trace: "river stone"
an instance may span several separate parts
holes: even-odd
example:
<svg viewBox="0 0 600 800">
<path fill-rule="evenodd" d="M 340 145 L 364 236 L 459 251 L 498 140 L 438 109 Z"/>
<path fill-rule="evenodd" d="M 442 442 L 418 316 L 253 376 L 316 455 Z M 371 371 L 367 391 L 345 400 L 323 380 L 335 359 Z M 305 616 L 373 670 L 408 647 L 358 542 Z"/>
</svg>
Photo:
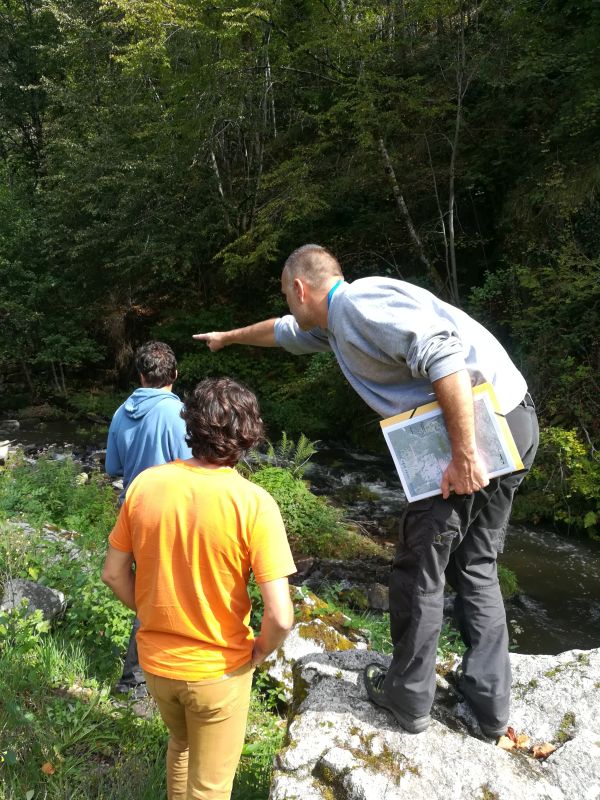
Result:
<svg viewBox="0 0 600 800">
<path fill-rule="evenodd" d="M 18 420 L 10 419 L 0 420 L 0 434 L 14 433 L 19 430 L 20 426 L 20 422 Z"/>
<path fill-rule="evenodd" d="M 269 800 L 332 800 L 400 800 L 409 797 L 413 800 L 600 800 L 600 650 L 573 651 L 554 656 L 530 656 L 511 654 L 514 679 L 510 725 L 519 733 L 529 734 L 532 745 L 548 741 L 558 748 L 544 761 L 539 761 L 524 752 L 506 752 L 478 734 L 476 723 L 452 690 L 453 676 L 439 677 L 432 723 L 426 732 L 415 736 L 405 732 L 388 712 L 369 703 L 361 676 L 365 665 L 373 660 L 387 666 L 390 658 L 372 652 L 356 651 L 314 654 L 302 658 L 294 667 L 294 703 L 288 730 L 288 746 L 277 756 Z"/>
<path fill-rule="evenodd" d="M 10 579 L 5 582 L 3 596 L 0 610 L 9 610 L 20 607 L 23 601 L 27 599 L 27 612 L 31 613 L 38 609 L 42 612 L 44 619 L 50 621 L 62 614 L 66 607 L 65 595 L 59 591 L 34 582 L 21 579 Z"/>
<path fill-rule="evenodd" d="M 281 690 L 286 702 L 291 702 L 293 691 L 292 669 L 295 662 L 308 654 L 355 649 L 366 649 L 368 645 L 364 633 L 350 626 L 350 619 L 340 612 L 328 612 L 329 606 L 322 600 L 304 587 L 290 586 L 290 593 L 294 606 L 297 621 L 281 647 L 267 658 L 263 667 L 269 677 Z"/>
<path fill-rule="evenodd" d="M 369 587 L 368 594 L 368 603 L 370 609 L 381 611 L 389 611 L 389 587 L 380 583 L 375 583 Z"/>
</svg>

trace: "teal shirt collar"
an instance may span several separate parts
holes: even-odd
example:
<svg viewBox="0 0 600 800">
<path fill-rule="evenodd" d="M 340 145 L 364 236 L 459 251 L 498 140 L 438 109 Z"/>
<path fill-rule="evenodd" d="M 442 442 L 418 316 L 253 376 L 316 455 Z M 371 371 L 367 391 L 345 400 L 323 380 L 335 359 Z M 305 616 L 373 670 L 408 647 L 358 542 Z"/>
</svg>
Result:
<svg viewBox="0 0 600 800">
<path fill-rule="evenodd" d="M 328 293 L 327 298 L 327 306 L 329 310 L 329 308 L 331 304 L 332 298 L 335 292 L 340 285 L 342 282 L 343 284 L 343 279 L 339 279 L 331 288 Z"/>
</svg>

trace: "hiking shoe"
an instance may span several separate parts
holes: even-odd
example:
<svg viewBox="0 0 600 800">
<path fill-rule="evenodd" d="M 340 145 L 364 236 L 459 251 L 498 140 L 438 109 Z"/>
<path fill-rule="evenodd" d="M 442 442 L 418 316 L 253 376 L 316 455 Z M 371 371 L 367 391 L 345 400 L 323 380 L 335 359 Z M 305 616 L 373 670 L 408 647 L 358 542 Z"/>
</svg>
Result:
<svg viewBox="0 0 600 800">
<path fill-rule="evenodd" d="M 408 732 L 414 734 L 420 733 L 426 730 L 430 723 L 431 719 L 430 715 L 426 715 L 417 717 L 402 710 L 392 701 L 384 690 L 383 685 L 387 673 L 378 663 L 371 663 L 365 667 L 364 674 L 364 682 L 367 693 L 371 701 L 377 705 L 389 711 L 395 718 L 400 725 Z"/>
<path fill-rule="evenodd" d="M 133 685 L 121 683 L 118 683 L 115 687 L 115 691 L 117 694 L 126 695 L 127 700 L 137 701 L 145 699 L 149 696 L 148 690 L 145 682 Z"/>
<path fill-rule="evenodd" d="M 507 725 L 502 727 L 496 726 L 489 726 L 477 720 L 481 731 L 486 738 L 497 740 L 502 736 L 507 735 Z"/>
</svg>

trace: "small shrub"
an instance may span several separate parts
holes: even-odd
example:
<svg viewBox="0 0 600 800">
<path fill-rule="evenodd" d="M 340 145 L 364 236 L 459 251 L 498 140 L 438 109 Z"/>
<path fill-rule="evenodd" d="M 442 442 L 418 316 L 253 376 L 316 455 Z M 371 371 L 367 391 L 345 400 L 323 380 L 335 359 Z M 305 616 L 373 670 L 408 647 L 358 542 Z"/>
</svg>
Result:
<svg viewBox="0 0 600 800">
<path fill-rule="evenodd" d="M 497 565 L 499 583 L 502 595 L 505 598 L 510 597 L 517 593 L 519 588 L 516 574 L 511 569 L 501 564 Z"/>
<path fill-rule="evenodd" d="M 294 478 L 302 478 L 312 456 L 316 451 L 316 442 L 311 442 L 302 432 L 296 443 L 283 430 L 281 440 L 276 444 L 269 442 L 266 454 L 263 460 L 257 451 L 251 451 L 248 458 L 244 460 L 244 465 L 249 473 L 270 466 L 280 467 L 289 471 Z"/>
<path fill-rule="evenodd" d="M 250 480 L 268 491 L 274 498 L 278 504 L 282 514 L 290 542 L 296 552 L 314 555 L 333 555 L 344 534 L 340 512 L 331 506 L 323 499 L 311 494 L 304 482 L 296 478 L 287 470 L 279 467 L 267 467 L 252 475 Z"/>
<path fill-rule="evenodd" d="M 540 445 L 535 462 L 521 492 L 517 495 L 513 515 L 515 519 L 537 523 L 553 522 L 562 530 L 586 533 L 591 539 L 600 539 L 600 460 L 596 452 L 591 452 L 575 430 L 568 430 L 558 427 L 551 427 L 540 430 Z"/>
<path fill-rule="evenodd" d="M 57 461 L 49 455 L 41 457 L 33 465 L 26 462 L 22 453 L 18 452 L 9 462 L 7 468 L 0 472 L 0 517 L 6 519 L 20 515 L 33 525 L 49 523 L 71 530 L 76 530 L 85 537 L 87 544 L 92 548 L 100 546 L 104 550 L 107 537 L 116 519 L 116 501 L 114 492 L 100 474 L 93 474 L 83 483 L 80 478 L 82 468 L 70 457 Z"/>
<path fill-rule="evenodd" d="M 280 508 L 290 543 L 295 554 L 309 554 L 314 556 L 347 558 L 371 556 L 380 556 L 384 551 L 379 545 L 345 525 L 342 520 L 342 512 L 328 503 L 325 499 L 312 494 L 303 481 L 296 478 L 286 469 L 275 467 L 266 467 L 251 475 L 251 480 L 265 489 L 273 496 Z"/>
<path fill-rule="evenodd" d="M 43 618 L 42 610 L 28 611 L 28 601 L 24 600 L 19 607 L 0 611 L 0 656 L 10 650 L 14 654 L 19 653 L 23 655 L 31 651 L 38 643 L 40 636 L 49 630 L 51 624 Z"/>
</svg>

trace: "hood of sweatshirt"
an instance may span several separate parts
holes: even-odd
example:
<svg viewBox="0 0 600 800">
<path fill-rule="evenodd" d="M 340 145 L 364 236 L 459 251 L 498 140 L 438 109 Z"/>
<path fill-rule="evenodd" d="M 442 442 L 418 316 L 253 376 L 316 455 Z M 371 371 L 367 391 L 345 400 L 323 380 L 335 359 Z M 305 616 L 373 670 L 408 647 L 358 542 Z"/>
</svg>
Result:
<svg viewBox="0 0 600 800">
<path fill-rule="evenodd" d="M 140 419 L 147 415 L 156 405 L 168 399 L 180 400 L 174 393 L 163 389 L 151 388 L 137 388 L 124 404 L 124 409 L 128 416 L 133 419 Z"/>
</svg>

